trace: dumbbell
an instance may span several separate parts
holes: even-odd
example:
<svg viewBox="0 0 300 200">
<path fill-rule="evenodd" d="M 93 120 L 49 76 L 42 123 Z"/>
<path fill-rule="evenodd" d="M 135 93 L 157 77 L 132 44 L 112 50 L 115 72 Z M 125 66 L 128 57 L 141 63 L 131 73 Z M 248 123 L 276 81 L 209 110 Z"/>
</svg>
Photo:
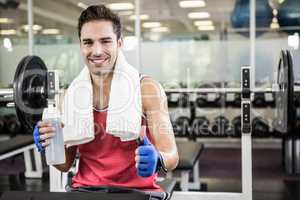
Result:
<svg viewBox="0 0 300 200">
<path fill-rule="evenodd" d="M 202 93 L 201 95 L 198 95 L 195 101 L 197 106 L 197 107 L 202 108 L 203 107 L 207 107 L 206 95 L 205 97 Z"/>
<path fill-rule="evenodd" d="M 4 133 L 5 131 L 5 121 L 3 117 L 1 115 L 0 118 L 0 133 Z"/>
<path fill-rule="evenodd" d="M 190 121 L 191 121 L 189 117 L 183 116 L 181 116 L 177 118 L 174 122 L 175 123 L 172 123 L 175 136 L 184 137 L 189 136 L 190 130 Z"/>
<path fill-rule="evenodd" d="M 223 137 L 227 136 L 230 131 L 230 125 L 229 121 L 225 116 L 221 115 L 215 118 L 211 128 L 213 135 L 219 137 Z"/>
<path fill-rule="evenodd" d="M 237 116 L 233 118 L 231 123 L 233 127 L 233 137 L 241 137 L 241 116 Z"/>
<path fill-rule="evenodd" d="M 227 106 L 240 107 L 241 105 L 241 94 L 239 93 L 227 93 L 226 96 L 226 104 Z"/>
<path fill-rule="evenodd" d="M 263 93 L 255 93 L 254 95 L 253 106 L 256 107 L 266 107 L 267 104 L 265 100 L 265 94 Z"/>
<path fill-rule="evenodd" d="M 178 98 L 177 103 L 178 107 L 180 107 L 184 108 L 188 107 L 189 103 L 189 95 L 185 93 L 181 93 Z"/>
<path fill-rule="evenodd" d="M 9 114 L 11 115 L 8 115 L 4 116 L 5 120 L 5 123 L 6 129 L 11 135 L 15 135 L 20 133 L 22 129 L 22 127 L 20 123 L 15 115 Z"/>
<path fill-rule="evenodd" d="M 197 137 L 201 136 L 201 137 L 205 136 L 209 136 L 210 132 L 209 129 L 209 125 L 210 123 L 207 117 L 203 116 L 198 116 L 200 117 L 195 117 L 192 123 L 191 128 L 191 133 L 193 137 Z"/>
<path fill-rule="evenodd" d="M 172 93 L 168 92 L 169 93 L 166 93 L 168 105 L 169 107 L 173 107 L 174 105 L 174 102 L 172 100 Z M 176 101 L 175 103 L 176 104 Z M 175 105 L 175 106 L 176 106 L 176 105 Z"/>
<path fill-rule="evenodd" d="M 255 117 L 252 122 L 252 132 L 254 137 L 265 137 L 269 136 L 269 127 L 268 122 L 261 117 Z"/>
</svg>

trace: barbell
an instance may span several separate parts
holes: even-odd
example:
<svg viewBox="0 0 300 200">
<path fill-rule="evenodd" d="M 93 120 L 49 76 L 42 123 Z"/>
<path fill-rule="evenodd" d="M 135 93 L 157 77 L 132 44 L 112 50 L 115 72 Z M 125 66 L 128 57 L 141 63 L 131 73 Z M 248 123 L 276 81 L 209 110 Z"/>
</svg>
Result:
<svg viewBox="0 0 300 200">
<path fill-rule="evenodd" d="M 20 122 L 26 129 L 27 132 L 32 132 L 34 126 L 42 117 L 43 110 L 47 107 L 47 101 L 49 97 L 53 96 L 53 89 L 49 81 L 49 71 L 41 58 L 37 56 L 26 56 L 19 63 L 16 70 L 13 83 L 13 99 L 17 115 Z M 272 92 L 275 92 L 276 101 L 275 104 L 275 117 L 276 119 L 273 125 L 276 130 L 282 133 L 286 133 L 290 131 L 294 128 L 295 122 L 294 86 L 293 63 L 291 55 L 288 50 L 282 50 L 280 53 L 279 63 L 277 69 L 277 77 Z M 177 92 L 185 94 L 194 93 L 200 93 L 205 88 L 198 90 L 189 89 L 171 90 L 166 90 L 167 93 L 173 92 Z M 225 88 L 220 92 L 230 92 L 230 88 Z M 178 129 L 186 129 L 186 121 L 183 127 Z M 240 93 L 240 89 L 238 90 L 234 90 L 235 93 Z M 216 92 L 216 89 L 211 91 Z"/>
</svg>

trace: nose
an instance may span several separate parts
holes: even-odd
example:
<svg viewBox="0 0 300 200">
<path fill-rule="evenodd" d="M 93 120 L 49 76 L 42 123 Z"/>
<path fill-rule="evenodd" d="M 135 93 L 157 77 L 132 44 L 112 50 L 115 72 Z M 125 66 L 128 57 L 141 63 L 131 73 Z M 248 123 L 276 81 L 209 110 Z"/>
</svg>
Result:
<svg viewBox="0 0 300 200">
<path fill-rule="evenodd" d="M 103 50 L 102 44 L 98 42 L 96 42 L 95 44 L 94 42 L 93 49 L 93 55 L 96 56 L 100 56 L 102 54 Z"/>
</svg>

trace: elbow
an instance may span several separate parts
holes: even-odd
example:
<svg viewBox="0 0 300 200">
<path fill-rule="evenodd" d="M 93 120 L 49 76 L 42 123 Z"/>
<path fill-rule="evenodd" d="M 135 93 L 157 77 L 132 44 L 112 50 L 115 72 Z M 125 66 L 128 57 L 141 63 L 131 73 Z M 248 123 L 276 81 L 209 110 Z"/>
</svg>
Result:
<svg viewBox="0 0 300 200">
<path fill-rule="evenodd" d="M 169 166 L 168 169 L 170 171 L 174 170 L 177 166 L 179 162 L 179 156 L 177 151 L 173 156 L 172 161 Z"/>
<path fill-rule="evenodd" d="M 178 152 L 176 152 L 175 157 L 174 161 L 175 159 L 174 164 L 172 170 L 174 170 L 178 165 L 179 161 L 179 157 Z"/>
<path fill-rule="evenodd" d="M 55 168 L 62 172 L 68 172 L 70 170 L 70 166 L 62 165 L 53 165 Z"/>
<path fill-rule="evenodd" d="M 64 172 L 65 172 L 65 173 L 69 171 L 69 168 L 63 168 L 63 169 L 59 171 Z"/>
</svg>

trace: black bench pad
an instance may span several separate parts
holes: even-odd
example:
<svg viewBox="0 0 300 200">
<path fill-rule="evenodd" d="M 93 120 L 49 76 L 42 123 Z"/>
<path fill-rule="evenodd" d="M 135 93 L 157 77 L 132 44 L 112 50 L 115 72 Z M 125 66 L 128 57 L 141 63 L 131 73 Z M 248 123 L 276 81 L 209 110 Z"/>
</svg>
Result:
<svg viewBox="0 0 300 200">
<path fill-rule="evenodd" d="M 0 144 L 0 155 L 13 151 L 26 146 L 34 143 L 32 135 L 20 135 L 5 141 L 1 141 Z"/>
<path fill-rule="evenodd" d="M 178 165 L 176 169 L 181 170 L 192 170 L 196 162 L 199 158 L 201 153 L 204 148 L 203 144 L 192 141 L 176 141 L 177 146 L 178 150 L 179 157 L 179 161 Z"/>
</svg>

